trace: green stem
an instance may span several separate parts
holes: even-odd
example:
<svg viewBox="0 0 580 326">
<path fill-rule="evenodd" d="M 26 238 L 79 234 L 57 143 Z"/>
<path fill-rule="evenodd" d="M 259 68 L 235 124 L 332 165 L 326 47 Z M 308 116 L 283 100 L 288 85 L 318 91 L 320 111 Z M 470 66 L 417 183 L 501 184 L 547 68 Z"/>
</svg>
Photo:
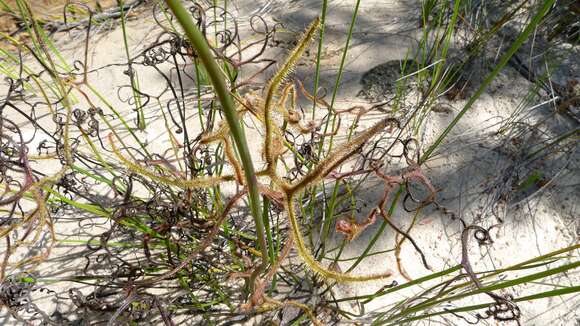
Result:
<svg viewBox="0 0 580 326">
<path fill-rule="evenodd" d="M 125 18 L 124 5 L 123 0 L 119 0 L 119 5 L 121 16 L 121 24 L 123 36 L 123 40 L 125 49 L 125 54 L 128 62 L 129 74 L 130 81 L 132 93 L 135 100 L 135 109 L 137 112 L 137 125 L 138 129 L 142 131 L 146 129 L 146 125 L 145 118 L 143 110 L 141 103 L 141 97 L 137 90 L 139 89 L 138 80 L 136 76 L 136 72 L 132 68 L 132 60 L 130 56 L 128 43 L 127 38 L 128 38 L 126 29 Z"/>
<path fill-rule="evenodd" d="M 249 151 L 245 135 L 243 131 L 233 102 L 223 76 L 204 37 L 197 27 L 194 23 L 189 13 L 178 0 L 166 0 L 167 4 L 184 30 L 188 38 L 203 64 L 210 78 L 222 106 L 225 117 L 228 124 L 243 166 L 246 179 L 251 212 L 255 222 L 258 242 L 262 255 L 262 261 L 261 268 L 256 269 L 259 271 L 266 267 L 268 260 L 268 252 L 265 240 L 265 233 L 261 213 L 260 201 L 257 178 Z"/>
<path fill-rule="evenodd" d="M 320 63 L 323 46 L 324 41 L 325 29 L 325 23 L 327 10 L 328 0 L 323 1 L 322 9 L 320 27 L 319 40 L 316 61 L 316 67 L 314 81 L 313 97 L 316 99 L 318 95 L 319 80 L 320 74 Z M 316 108 L 317 102 L 315 99 L 313 102 L 312 119 L 315 119 Z"/>
</svg>

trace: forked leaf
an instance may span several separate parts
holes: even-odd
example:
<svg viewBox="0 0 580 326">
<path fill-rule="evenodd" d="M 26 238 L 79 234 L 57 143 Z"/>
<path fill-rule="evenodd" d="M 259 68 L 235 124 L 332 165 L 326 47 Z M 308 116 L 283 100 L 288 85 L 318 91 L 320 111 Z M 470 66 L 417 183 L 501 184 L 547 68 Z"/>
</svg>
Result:
<svg viewBox="0 0 580 326">
<path fill-rule="evenodd" d="M 315 182 L 320 180 L 326 176 L 347 159 L 351 156 L 368 140 L 387 127 L 391 123 L 397 123 L 397 121 L 391 118 L 385 118 L 370 128 L 359 134 L 350 141 L 344 144 L 343 144 L 330 154 L 313 169 L 301 179 L 293 184 L 287 189 L 288 193 L 293 194 L 298 192 Z"/>
<path fill-rule="evenodd" d="M 278 92 L 281 85 L 292 70 L 308 46 L 320 24 L 320 20 L 318 16 L 307 29 L 295 48 L 292 51 L 280 70 L 276 73 L 269 83 L 264 104 L 264 113 L 265 135 L 264 152 L 266 161 L 268 165 L 268 169 L 273 173 L 273 164 L 275 161 L 275 157 L 272 142 L 273 133 L 276 127 L 271 117 L 271 107 L 275 97 Z"/>
</svg>

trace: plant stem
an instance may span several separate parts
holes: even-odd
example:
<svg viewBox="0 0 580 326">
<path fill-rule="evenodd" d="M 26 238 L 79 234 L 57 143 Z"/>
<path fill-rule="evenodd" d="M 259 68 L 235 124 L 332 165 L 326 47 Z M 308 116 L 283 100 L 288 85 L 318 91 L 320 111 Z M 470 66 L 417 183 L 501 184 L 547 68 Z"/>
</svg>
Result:
<svg viewBox="0 0 580 326">
<path fill-rule="evenodd" d="M 322 5 L 321 14 L 320 30 L 319 35 L 319 40 L 317 53 L 316 60 L 316 66 L 314 82 L 313 94 L 315 99 L 316 99 L 318 95 L 319 80 L 320 74 L 320 63 L 322 50 L 324 41 L 325 29 L 325 23 L 327 11 L 328 0 L 324 0 Z M 317 101 L 313 100 L 312 119 L 315 119 L 316 107 Z"/>
<path fill-rule="evenodd" d="M 182 5 L 179 0 L 166 0 L 167 4 L 184 30 L 192 46 L 201 60 L 213 85 L 222 106 L 225 117 L 228 124 L 243 166 L 246 180 L 251 212 L 255 222 L 258 242 L 262 255 L 262 262 L 258 272 L 266 267 L 268 259 L 268 252 L 265 240 L 265 233 L 261 213 L 260 201 L 257 178 L 249 151 L 245 135 L 243 131 L 232 99 L 221 72 L 204 37 L 192 20 L 190 14 Z"/>
</svg>

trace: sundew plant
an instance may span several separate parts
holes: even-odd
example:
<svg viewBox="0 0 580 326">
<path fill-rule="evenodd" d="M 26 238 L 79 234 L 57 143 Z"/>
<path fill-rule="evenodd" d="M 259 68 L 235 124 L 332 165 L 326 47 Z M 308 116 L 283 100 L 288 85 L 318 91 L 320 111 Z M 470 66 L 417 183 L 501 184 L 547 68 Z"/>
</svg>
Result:
<svg viewBox="0 0 580 326">
<path fill-rule="evenodd" d="M 319 11 L 300 31 L 292 30 L 259 9 L 242 21 L 234 1 L 122 1 L 106 5 L 97 1 L 54 3 L 60 10 L 58 16 L 42 14 L 31 2 L 0 0 L 0 11 L 15 27 L 1 32 L 0 71 L 5 81 L 0 91 L 0 301 L 7 323 L 30 325 L 250 324 L 319 325 L 335 324 L 410 325 L 433 322 L 449 324 L 525 324 L 524 305 L 549 298 L 578 297 L 578 241 L 541 255 L 506 266 L 492 262 L 493 269 L 480 269 L 473 261 L 474 251 L 494 248 L 494 236 L 504 225 L 505 217 L 488 215 L 472 219 L 445 201 L 442 188 L 427 165 L 450 151 L 453 133 L 508 67 L 526 78 L 531 86 L 509 117 L 499 122 L 492 151 L 508 156 L 513 164 L 499 172 L 490 205 L 521 203 L 544 191 L 577 160 L 579 84 L 572 79 L 564 84 L 554 81 L 550 72 L 570 62 L 535 50 L 538 45 L 565 48 L 567 59 L 578 53 L 578 6 L 572 1 L 519 1 L 497 2 L 426 0 L 416 2 L 418 44 L 395 66 L 398 76 L 383 75 L 376 84 L 362 84 L 366 104 L 343 102 L 343 83 L 356 29 L 363 17 L 360 0 L 349 1 L 352 11 L 346 17 L 333 80 L 323 80 L 333 1 L 321 0 Z M 443 269 L 417 229 L 428 214 L 437 214 L 457 228 L 454 236 L 460 245 L 453 250 L 459 260 Z M 118 27 L 121 42 L 106 45 L 108 51 L 122 54 L 123 61 L 96 66 L 92 53 L 104 47 L 98 40 Z M 152 31 L 138 50 L 131 43 L 131 23 L 148 16 Z M 116 89 L 117 98 L 108 98 L 101 75 L 107 68 L 122 71 L 124 84 Z M 73 33 L 80 39 L 82 57 L 71 59 L 58 41 L 59 33 Z M 434 114 L 444 111 L 452 115 L 432 140 L 426 141 L 424 130 Z M 379 196 L 361 210 L 358 199 L 372 181 Z M 551 117 L 531 123 L 529 108 L 551 107 Z M 493 61 L 476 77 L 469 69 L 492 52 Z M 356 268 L 387 254 L 395 264 L 378 263 L 370 270 Z M 373 292 L 344 295 L 342 288 L 373 285 Z M 306 65 L 312 74 L 307 82 L 297 71 Z M 517 289 L 532 285 L 546 286 L 525 294 Z M 558 173 L 546 166 L 566 162 Z M 552 130 L 553 117 L 567 121 Z M 289 37 L 287 48 L 271 51 Z M 412 248 L 412 256 L 402 254 L 403 245 Z M 363 243 L 354 257 L 346 252 Z M 459 106 L 450 112 L 442 103 Z M 418 263 L 405 266 L 411 256 Z M 534 69 L 540 59 L 543 69 Z"/>
</svg>

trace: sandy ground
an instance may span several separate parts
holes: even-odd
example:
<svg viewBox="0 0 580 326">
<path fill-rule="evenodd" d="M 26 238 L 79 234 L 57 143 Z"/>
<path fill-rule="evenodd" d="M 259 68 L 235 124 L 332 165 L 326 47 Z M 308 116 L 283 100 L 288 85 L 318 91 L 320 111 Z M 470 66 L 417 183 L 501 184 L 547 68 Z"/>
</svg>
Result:
<svg viewBox="0 0 580 326">
<path fill-rule="evenodd" d="M 498 131 L 511 116 L 531 124 L 546 120 L 544 133 L 554 136 L 571 127 L 568 119 L 552 113 L 550 106 L 517 110 L 532 84 L 508 66 L 468 112 L 430 161 L 426 163 L 425 172 L 439 190 L 440 203 L 466 220 L 488 227 L 502 219 L 505 223 L 491 231 L 494 243 L 491 247 L 471 248 L 470 255 L 475 270 L 499 269 L 577 243 L 579 235 L 579 209 L 580 157 L 577 146 L 568 154 L 531 167 L 542 169 L 550 182 L 539 189 L 512 192 L 506 184 L 521 182 L 530 171 L 521 168 L 517 156 L 518 147 L 510 148 L 516 135 L 497 135 Z M 361 76 L 373 67 L 389 61 L 402 59 L 417 46 L 417 4 L 413 1 L 373 1 L 363 1 L 347 60 L 336 107 L 342 108 L 369 103 L 357 95 L 361 89 Z M 460 224 L 439 211 L 425 210 L 411 233 L 425 251 L 434 272 L 454 266 L 461 261 Z M 249 34 L 249 18 L 252 13 L 260 13 L 269 20 L 282 22 L 289 31 L 301 31 L 320 11 L 320 1 L 236 1 L 232 10 L 239 19 L 241 36 Z M 520 303 L 523 325 L 578 325 L 580 318 L 580 296 L 574 295 Z M 322 86 L 330 89 L 334 82 L 352 9 L 352 1 L 330 1 L 325 54 L 322 61 Z M 405 283 L 405 278 L 398 272 L 393 254 L 383 254 L 369 257 L 353 272 L 365 274 L 387 269 L 395 272 L 392 279 L 355 285 L 340 285 L 335 289 L 337 297 L 369 294 L 394 281 Z M 94 35 L 90 50 L 90 67 L 100 67 L 126 60 L 120 46 L 123 37 L 120 28 Z M 113 106 L 131 116 L 130 110 L 118 95 L 119 87 L 127 84 L 127 77 L 121 69 L 111 66 L 90 75 L 90 79 Z M 441 101 L 449 110 L 430 113 L 419 131 L 423 150 L 432 143 L 465 104 L 465 100 Z M 136 54 L 160 33 L 150 17 L 140 17 L 127 23 L 131 51 Z M 412 279 L 429 274 L 409 242 L 403 244 L 401 256 L 404 269 Z M 71 59 L 82 58 L 82 31 L 58 34 L 57 46 Z M 60 239 L 81 240 L 99 231 L 79 228 L 73 216 L 63 218 L 58 230 Z M 41 274 L 56 276 L 73 272 L 79 264 L 73 259 L 57 259 L 42 267 Z M 371 179 L 360 196 L 361 216 L 366 213 L 383 192 L 380 186 Z M 357 256 L 365 247 L 377 226 L 372 226 L 345 248 L 344 258 Z M 155 89 L 158 78 L 154 71 L 140 70 L 138 74 L 142 89 L 147 92 Z M 390 303 L 410 294 L 406 292 L 393 296 L 386 296 L 365 306 L 365 312 L 379 311 Z M 530 284 L 507 291 L 513 295 L 521 296 L 549 289 L 545 284 Z M 305 59 L 296 71 L 296 76 L 311 85 L 313 63 Z M 374 248 L 378 251 L 391 248 L 396 234 L 387 230 Z M 580 276 L 576 270 L 564 276 L 557 276 L 553 283 L 579 284 Z M 411 215 L 398 209 L 392 219 L 402 228 L 409 227 Z M 146 112 L 149 123 L 161 123 L 160 113 L 153 106 Z M 451 315 L 443 322 L 449 325 L 463 325 L 468 323 Z M 489 301 L 485 296 L 462 301 L 458 306 Z M 153 142 L 162 139 L 162 127 L 157 134 L 139 135 Z M 578 70 L 559 71 L 562 79 L 577 77 Z M 59 245 L 53 253 L 54 257 L 70 252 L 70 247 Z M 260 134 L 250 130 L 251 144 L 259 144 Z M 64 284 L 54 284 L 51 288 L 57 292 L 67 290 Z M 0 315 L 0 323 L 9 324 L 15 322 L 8 318 Z M 277 53 L 285 49 L 269 49 L 266 55 Z M 401 164 L 394 160 L 392 167 L 394 172 Z M 335 235 L 338 244 L 343 235 Z M 48 304 L 51 309 L 65 309 Z M 196 114 L 192 113 L 190 119 L 195 122 Z M 340 263 L 343 270 L 350 264 Z M 535 139 L 519 139 L 524 143 Z M 358 307 L 342 307 L 357 311 Z"/>
</svg>

